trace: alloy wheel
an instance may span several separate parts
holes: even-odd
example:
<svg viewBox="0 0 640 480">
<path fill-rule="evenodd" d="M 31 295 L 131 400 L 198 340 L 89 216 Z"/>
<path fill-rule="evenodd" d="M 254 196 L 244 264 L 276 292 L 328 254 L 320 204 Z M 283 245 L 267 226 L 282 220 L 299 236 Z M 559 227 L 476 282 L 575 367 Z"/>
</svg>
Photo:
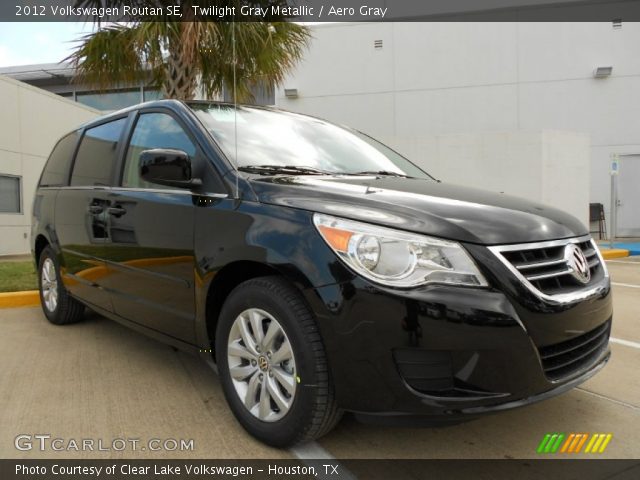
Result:
<svg viewBox="0 0 640 480">
<path fill-rule="evenodd" d="M 43 263 L 41 275 L 41 286 L 44 303 L 49 312 L 53 312 L 56 310 L 58 303 L 58 282 L 54 263 L 51 258 L 46 258 Z"/>
<path fill-rule="evenodd" d="M 250 308 L 239 314 L 235 319 L 229 334 L 227 349 L 228 368 L 236 392 L 246 409 L 257 418 L 266 422 L 276 422 L 288 413 L 294 401 L 297 386 L 295 358 L 288 337 L 279 322 L 268 312 L 255 308 Z"/>
</svg>

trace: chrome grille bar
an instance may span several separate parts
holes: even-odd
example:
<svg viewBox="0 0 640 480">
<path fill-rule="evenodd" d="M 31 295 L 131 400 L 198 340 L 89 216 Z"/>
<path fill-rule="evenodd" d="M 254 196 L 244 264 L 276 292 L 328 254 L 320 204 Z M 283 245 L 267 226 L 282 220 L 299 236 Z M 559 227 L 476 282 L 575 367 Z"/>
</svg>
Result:
<svg viewBox="0 0 640 480">
<path fill-rule="evenodd" d="M 558 271 L 548 273 L 544 274 L 532 275 L 527 275 L 525 278 L 530 281 L 536 281 L 571 274 L 572 270 L 566 267 L 565 269 Z"/>
<path fill-rule="evenodd" d="M 609 278 L 607 270 L 596 244 L 589 235 L 579 237 L 552 241 L 523 244 L 494 246 L 488 247 L 509 270 L 522 282 L 525 287 L 537 296 L 551 303 L 567 303 L 583 299 L 601 292 L 609 287 Z M 592 279 L 586 284 L 582 284 L 575 279 L 573 270 L 564 257 L 565 247 L 570 244 L 576 244 L 582 251 L 586 258 Z"/>
<path fill-rule="evenodd" d="M 526 270 L 528 269 L 544 267 L 556 265 L 561 265 L 565 264 L 565 259 L 560 259 L 556 260 L 549 261 L 523 264 L 513 264 L 519 270 Z"/>
</svg>

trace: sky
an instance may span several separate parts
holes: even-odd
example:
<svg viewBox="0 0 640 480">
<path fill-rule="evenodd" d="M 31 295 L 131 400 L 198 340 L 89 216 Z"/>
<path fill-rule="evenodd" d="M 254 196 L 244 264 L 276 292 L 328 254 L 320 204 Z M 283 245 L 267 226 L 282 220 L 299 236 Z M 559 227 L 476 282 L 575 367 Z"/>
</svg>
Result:
<svg viewBox="0 0 640 480">
<path fill-rule="evenodd" d="M 74 41 L 92 30 L 92 23 L 52 22 L 37 22 L 33 23 L 19 22 L 10 23 L 0 22 L 0 67 L 46 63 L 55 63 L 59 62 L 71 53 L 74 47 Z"/>
<path fill-rule="evenodd" d="M 72 52 L 76 41 L 84 34 L 91 32 L 93 27 L 93 23 L 75 22 L 0 22 L 0 67 L 60 62 Z"/>
</svg>

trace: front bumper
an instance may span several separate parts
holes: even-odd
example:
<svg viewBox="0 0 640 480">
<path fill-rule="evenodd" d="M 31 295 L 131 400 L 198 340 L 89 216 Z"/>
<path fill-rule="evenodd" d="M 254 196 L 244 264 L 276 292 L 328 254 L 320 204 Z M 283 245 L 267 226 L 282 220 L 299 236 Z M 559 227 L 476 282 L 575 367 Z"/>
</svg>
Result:
<svg viewBox="0 0 640 480">
<path fill-rule="evenodd" d="M 315 312 L 324 341 L 339 404 L 345 410 L 374 415 L 416 415 L 446 418 L 472 417 L 485 413 L 518 407 L 559 394 L 581 383 L 601 369 L 609 358 L 608 339 L 612 314 L 611 292 L 608 287 L 596 295 L 572 304 L 552 305 L 519 292 L 514 296 L 491 271 L 486 271 L 493 288 L 481 289 L 444 286 L 433 286 L 404 291 L 380 288 L 354 275 L 350 281 L 306 290 L 307 300 Z M 583 360 L 563 371 L 561 378 L 554 378 L 545 368 L 542 358 L 550 351 L 557 351 L 578 345 L 580 355 L 589 349 L 579 345 L 591 332 L 598 333 L 598 344 Z"/>
<path fill-rule="evenodd" d="M 489 406 L 472 407 L 471 405 L 444 415 L 431 415 L 423 413 L 417 414 L 398 412 L 357 412 L 357 416 L 362 422 L 390 426 L 444 426 L 458 423 L 475 418 L 479 416 L 522 407 L 548 399 L 569 391 L 587 380 L 603 369 L 611 356 L 608 350 L 592 367 L 573 379 L 542 393 L 518 400 L 510 401 Z"/>
</svg>

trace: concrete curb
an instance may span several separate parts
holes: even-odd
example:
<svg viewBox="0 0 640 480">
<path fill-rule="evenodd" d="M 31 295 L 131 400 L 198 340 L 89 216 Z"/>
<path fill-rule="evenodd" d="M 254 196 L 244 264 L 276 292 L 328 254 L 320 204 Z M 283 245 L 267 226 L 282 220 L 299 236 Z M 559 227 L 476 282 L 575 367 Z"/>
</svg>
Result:
<svg viewBox="0 0 640 480">
<path fill-rule="evenodd" d="M 39 292 L 36 289 L 31 291 L 26 291 L 12 292 L 0 293 L 0 308 L 12 308 L 19 307 L 36 306 L 40 304 Z"/>
<path fill-rule="evenodd" d="M 602 256 L 605 260 L 611 259 L 628 257 L 629 255 L 629 251 L 624 249 L 600 249 Z"/>
</svg>

